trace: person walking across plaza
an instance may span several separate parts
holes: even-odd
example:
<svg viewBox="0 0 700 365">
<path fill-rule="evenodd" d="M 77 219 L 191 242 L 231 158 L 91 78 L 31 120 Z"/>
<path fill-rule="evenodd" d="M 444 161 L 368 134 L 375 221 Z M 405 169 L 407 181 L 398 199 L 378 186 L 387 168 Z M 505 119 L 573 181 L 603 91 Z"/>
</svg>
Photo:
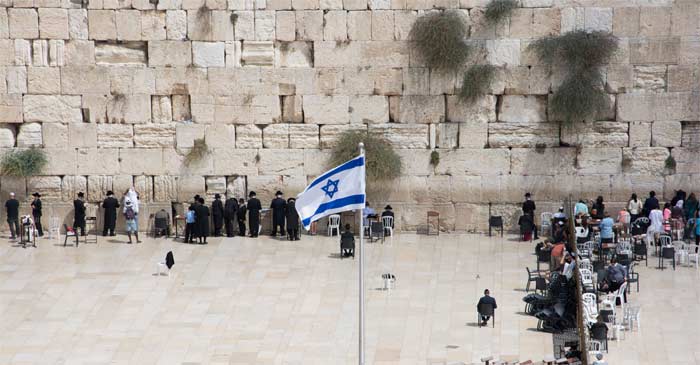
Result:
<svg viewBox="0 0 700 365">
<path fill-rule="evenodd" d="M 124 213 L 126 229 L 127 235 L 129 240 L 128 243 L 132 245 L 132 240 L 131 235 L 134 234 L 137 243 L 141 243 L 138 234 L 138 218 L 137 220 L 138 210 L 137 205 L 133 202 L 131 198 L 127 197 L 124 202 Z"/>
<path fill-rule="evenodd" d="M 239 236 L 246 237 L 246 219 L 247 207 L 246 202 L 244 198 L 240 198 L 239 201 L 236 217 L 238 225 L 238 232 Z"/>
<path fill-rule="evenodd" d="M 248 216 L 248 221 L 250 233 L 250 237 L 257 238 L 260 230 L 260 212 L 262 209 L 260 201 L 256 198 L 256 194 L 253 190 L 249 194 L 249 199 L 247 204 Z"/>
<path fill-rule="evenodd" d="M 77 199 L 75 199 L 73 203 L 74 207 L 74 220 L 73 227 L 77 235 L 77 229 L 80 228 L 80 236 L 85 236 L 85 232 L 86 220 L 85 221 L 86 213 L 86 207 L 84 201 L 84 193 L 80 191 L 77 195 Z"/>
<path fill-rule="evenodd" d="M 115 236 L 115 229 L 117 217 L 117 210 L 120 206 L 119 201 L 114 197 L 114 193 L 110 190 L 111 191 L 107 191 L 107 197 L 103 200 L 102 207 L 104 210 L 103 236 Z"/>
<path fill-rule="evenodd" d="M 226 237 L 234 237 L 234 225 L 233 223 L 237 213 L 238 209 L 238 203 L 235 197 L 230 197 L 225 201 L 224 208 L 224 216 L 223 214 Z"/>
<path fill-rule="evenodd" d="M 221 195 L 217 193 L 213 202 L 211 206 L 211 214 L 213 219 L 214 229 L 214 236 L 217 237 L 221 236 L 223 226 L 224 214 L 224 206 L 221 200 Z"/>
<path fill-rule="evenodd" d="M 16 235 L 20 233 L 19 222 L 19 209 L 20 203 L 15 197 L 15 193 L 11 192 L 9 195 L 9 199 L 6 201 L 5 205 L 7 217 L 7 222 L 9 226 L 11 235 L 10 239 L 16 239 Z"/>
<path fill-rule="evenodd" d="M 283 198 L 283 193 L 280 191 L 276 191 L 276 197 L 272 201 L 270 206 L 272 213 L 272 231 L 271 236 L 275 237 L 277 233 L 277 229 L 279 228 L 280 237 L 285 235 L 285 214 L 287 202 Z"/>
<path fill-rule="evenodd" d="M 39 237 L 43 237 L 43 230 L 41 222 L 42 210 L 42 203 L 40 198 L 41 196 L 39 192 L 35 192 L 31 195 L 35 198 L 34 199 L 31 204 L 33 220 Z"/>
</svg>

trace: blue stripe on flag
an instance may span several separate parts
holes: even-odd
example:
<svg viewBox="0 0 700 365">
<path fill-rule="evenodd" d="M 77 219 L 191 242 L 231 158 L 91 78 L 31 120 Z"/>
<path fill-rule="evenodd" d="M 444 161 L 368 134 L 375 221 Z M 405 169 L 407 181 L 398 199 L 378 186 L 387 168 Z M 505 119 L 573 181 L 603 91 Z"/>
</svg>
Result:
<svg viewBox="0 0 700 365">
<path fill-rule="evenodd" d="M 302 224 L 306 227 L 311 223 L 311 219 L 315 216 L 324 212 L 327 210 L 339 208 L 350 205 L 356 204 L 360 204 L 365 202 L 365 194 L 358 194 L 356 195 L 352 195 L 324 203 L 319 206 L 314 214 L 307 218 L 302 220 Z"/>
<path fill-rule="evenodd" d="M 307 187 L 305 191 L 310 189 L 314 186 L 324 181 L 329 177 L 339 173 L 343 171 L 358 167 L 364 165 L 364 157 L 358 157 L 343 164 L 339 166 L 317 178 Z"/>
</svg>

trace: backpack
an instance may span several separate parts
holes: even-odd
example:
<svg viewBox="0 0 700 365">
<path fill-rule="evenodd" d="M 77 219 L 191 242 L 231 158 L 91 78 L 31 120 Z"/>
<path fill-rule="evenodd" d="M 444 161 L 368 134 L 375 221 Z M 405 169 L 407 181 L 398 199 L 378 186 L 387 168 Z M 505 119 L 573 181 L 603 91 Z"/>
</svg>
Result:
<svg viewBox="0 0 700 365">
<path fill-rule="evenodd" d="M 128 220 L 134 220 L 135 218 L 135 213 L 133 209 L 134 208 L 128 207 L 127 208 L 125 212 L 125 218 Z"/>
</svg>

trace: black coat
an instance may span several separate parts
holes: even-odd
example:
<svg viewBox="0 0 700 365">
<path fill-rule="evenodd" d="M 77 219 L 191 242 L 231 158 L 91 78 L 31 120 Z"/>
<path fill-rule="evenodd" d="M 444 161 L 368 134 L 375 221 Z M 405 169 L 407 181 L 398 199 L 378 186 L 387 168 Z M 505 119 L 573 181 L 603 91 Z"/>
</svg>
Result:
<svg viewBox="0 0 700 365">
<path fill-rule="evenodd" d="M 85 204 L 82 200 L 78 199 L 77 199 L 73 201 L 74 207 L 74 218 L 75 222 L 79 224 L 83 224 L 85 223 L 85 219 L 86 209 Z"/>
<path fill-rule="evenodd" d="M 256 198 L 250 198 L 247 203 L 247 208 L 249 216 L 249 220 L 253 218 L 257 219 L 259 218 L 259 214 L 262 209 L 260 201 Z"/>
<path fill-rule="evenodd" d="M 299 228 L 299 217 L 298 213 L 295 208 L 295 203 L 296 202 L 292 201 L 286 204 L 286 219 L 287 229 L 291 229 L 290 230 Z"/>
<path fill-rule="evenodd" d="M 224 215 L 224 208 L 223 203 L 220 199 L 216 199 L 212 202 L 211 209 L 211 213 L 214 218 L 221 217 L 225 216 Z"/>
<path fill-rule="evenodd" d="M 533 200 L 527 200 L 523 203 L 522 208 L 522 210 L 524 214 L 534 215 L 534 211 L 536 210 L 536 206 Z"/>
<path fill-rule="evenodd" d="M 104 209 L 104 220 L 105 224 L 113 228 L 117 218 L 117 210 L 120 206 L 119 201 L 115 198 L 111 196 L 105 198 L 102 204 L 102 208 Z"/>
<path fill-rule="evenodd" d="M 32 211 L 32 215 L 35 217 L 41 217 L 42 215 L 42 203 L 40 199 L 38 198 L 31 203 Z"/>
<path fill-rule="evenodd" d="M 281 198 L 276 198 L 272 200 L 270 207 L 272 210 L 273 218 L 273 222 L 284 223 L 285 219 L 285 212 L 287 204 L 285 200 Z"/>
<path fill-rule="evenodd" d="M 238 210 L 238 203 L 236 199 L 234 198 L 230 198 L 226 200 L 224 208 L 224 217 L 227 219 L 233 219 L 235 216 Z"/>
<path fill-rule="evenodd" d="M 19 206 L 20 204 L 18 200 L 14 199 L 10 199 L 6 201 L 5 205 L 7 212 L 7 218 L 8 220 L 12 219 L 16 220 L 20 217 L 18 217 L 19 211 Z"/>
<path fill-rule="evenodd" d="M 209 219 L 210 213 L 209 208 L 205 205 L 199 205 L 199 204 L 194 207 L 195 213 L 195 229 L 194 229 L 196 237 L 207 237 L 209 234 Z"/>
<path fill-rule="evenodd" d="M 240 222 L 244 222 L 246 221 L 246 217 L 247 207 L 244 203 L 243 205 L 239 205 L 237 209 L 237 220 Z"/>
</svg>

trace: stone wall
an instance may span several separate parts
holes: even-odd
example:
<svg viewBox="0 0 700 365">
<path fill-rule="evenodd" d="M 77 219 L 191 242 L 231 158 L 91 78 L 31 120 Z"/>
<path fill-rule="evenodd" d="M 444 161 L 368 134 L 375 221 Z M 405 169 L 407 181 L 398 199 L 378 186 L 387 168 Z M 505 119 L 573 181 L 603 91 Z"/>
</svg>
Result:
<svg viewBox="0 0 700 365">
<path fill-rule="evenodd" d="M 662 191 L 668 197 L 677 188 L 692 190 L 700 174 L 700 107 L 698 91 L 700 52 L 700 3 L 691 0 L 523 0 L 509 21 L 492 28 L 481 22 L 485 0 L 0 0 L 0 141 L 0 149 L 38 147 L 46 149 L 50 162 L 44 176 L 0 179 L 2 197 L 15 190 L 24 200 L 34 190 L 42 191 L 47 210 L 63 217 L 71 213 L 68 204 L 78 190 L 86 191 L 89 202 L 101 201 L 106 190 L 121 192 L 133 184 L 141 192 L 145 205 L 162 206 L 184 201 L 196 194 L 226 193 L 239 196 L 256 189 L 265 204 L 278 188 L 290 196 L 302 190 L 309 179 L 321 173 L 329 150 L 340 133 L 354 128 L 384 135 L 403 157 L 406 174 L 392 185 L 389 194 L 373 198 L 377 206 L 390 202 L 397 212 L 399 228 L 412 230 L 424 225 L 426 210 L 439 210 L 444 230 L 484 229 L 490 202 L 494 214 L 505 214 L 512 225 L 523 193 L 529 190 L 543 209 L 554 209 L 564 197 L 602 197 L 618 206 L 633 192 Z M 620 51 L 603 71 L 612 107 L 592 122 L 570 126 L 558 123 L 548 112 L 548 97 L 561 80 L 558 70 L 547 70 L 526 48 L 533 39 L 577 29 L 610 31 L 619 38 Z M 483 60 L 500 67 L 489 94 L 472 105 L 462 104 L 454 95 L 461 85 L 460 74 L 442 74 L 426 68 L 410 47 L 410 27 L 417 17 L 435 7 L 460 9 L 470 24 L 470 41 L 484 46 Z M 205 138 L 211 153 L 200 161 L 185 165 L 184 158 L 197 138 Z M 669 154 L 678 162 L 674 172 L 664 168 Z M 431 150 L 440 151 L 439 166 L 429 164 Z"/>
</svg>

